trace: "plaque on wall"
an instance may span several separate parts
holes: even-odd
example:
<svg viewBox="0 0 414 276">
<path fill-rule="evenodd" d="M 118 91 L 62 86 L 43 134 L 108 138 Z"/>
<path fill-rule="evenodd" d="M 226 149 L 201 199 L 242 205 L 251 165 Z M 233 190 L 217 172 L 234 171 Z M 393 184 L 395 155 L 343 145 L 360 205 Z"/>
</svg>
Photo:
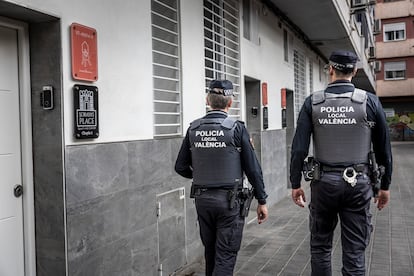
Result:
<svg viewBox="0 0 414 276">
<path fill-rule="evenodd" d="M 98 103 L 98 88 L 95 86 L 81 85 L 77 84 L 73 86 L 74 104 L 74 134 L 77 139 L 97 138 L 99 136 Z"/>
<path fill-rule="evenodd" d="M 78 24 L 79 23 L 73 23 L 70 28 L 71 32 L 71 49 L 72 71 L 72 77 L 77 80 L 81 80 L 93 82 L 98 79 L 97 34 L 96 30 L 92 28 Z"/>
</svg>

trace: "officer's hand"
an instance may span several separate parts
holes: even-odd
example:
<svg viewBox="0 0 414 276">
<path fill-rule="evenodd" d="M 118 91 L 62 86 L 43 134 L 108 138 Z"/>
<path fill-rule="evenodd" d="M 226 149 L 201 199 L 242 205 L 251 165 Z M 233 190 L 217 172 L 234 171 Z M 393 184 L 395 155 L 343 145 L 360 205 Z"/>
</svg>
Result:
<svg viewBox="0 0 414 276">
<path fill-rule="evenodd" d="M 266 221 L 268 217 L 268 210 L 266 205 L 262 205 L 258 204 L 257 209 L 257 215 L 258 223 L 260 224 Z"/>
<path fill-rule="evenodd" d="M 375 203 L 377 203 L 377 208 L 380 210 L 382 210 L 387 204 L 389 200 L 390 196 L 390 191 L 388 190 L 379 190 L 377 197 L 375 197 L 374 202 Z"/>
<path fill-rule="evenodd" d="M 304 207 L 304 203 L 306 202 L 305 194 L 303 190 L 304 189 L 298 188 L 296 189 L 292 189 L 292 199 L 294 202 L 296 204 L 301 207 Z"/>
</svg>

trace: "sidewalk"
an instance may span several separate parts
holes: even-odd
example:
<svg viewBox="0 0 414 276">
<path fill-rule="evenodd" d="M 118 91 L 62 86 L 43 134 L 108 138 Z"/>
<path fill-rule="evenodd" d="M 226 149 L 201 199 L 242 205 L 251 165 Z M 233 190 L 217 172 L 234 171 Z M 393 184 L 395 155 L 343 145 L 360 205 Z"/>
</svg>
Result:
<svg viewBox="0 0 414 276">
<path fill-rule="evenodd" d="M 391 200 L 388 206 L 379 212 L 372 202 L 371 210 L 374 228 L 369 245 L 366 252 L 366 258 L 367 276 L 407 276 L 414 275 L 414 203 L 413 199 L 414 191 L 414 142 L 395 142 L 393 144 L 394 170 L 391 189 Z M 308 226 L 308 209 L 297 207 L 291 200 L 289 195 L 285 199 L 269 208 L 269 218 L 267 222 L 261 225 L 257 224 L 252 213 L 248 218 L 243 238 L 242 247 L 238 255 L 238 259 L 235 270 L 235 276 L 267 276 L 282 275 L 287 276 L 310 275 L 309 231 Z M 334 276 L 341 275 L 341 253 L 340 230 L 338 226 L 334 236 L 334 245 L 332 257 L 332 268 Z M 193 264 L 176 276 L 192 275 L 197 276 L 204 275 L 202 264 Z M 309 198 L 309 185 L 305 183 L 306 194 Z"/>
</svg>

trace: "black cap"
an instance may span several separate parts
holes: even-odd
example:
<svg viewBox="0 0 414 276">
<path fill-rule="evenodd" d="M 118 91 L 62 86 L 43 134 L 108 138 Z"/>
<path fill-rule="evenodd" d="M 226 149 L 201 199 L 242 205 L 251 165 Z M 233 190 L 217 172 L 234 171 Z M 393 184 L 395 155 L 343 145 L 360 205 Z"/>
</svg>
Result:
<svg viewBox="0 0 414 276">
<path fill-rule="evenodd" d="M 232 96 L 233 94 L 233 85 L 231 81 L 227 80 L 212 80 L 210 83 L 209 89 L 209 93 L 221 94 L 225 96 Z M 213 89 L 215 88 L 222 89 L 222 91 L 217 91 Z"/>
<path fill-rule="evenodd" d="M 342 71 L 352 71 L 355 67 L 357 60 L 358 62 L 358 58 L 354 53 L 350 51 L 339 50 L 337 51 L 333 51 L 329 59 L 329 64 L 333 66 L 336 69 Z"/>
</svg>

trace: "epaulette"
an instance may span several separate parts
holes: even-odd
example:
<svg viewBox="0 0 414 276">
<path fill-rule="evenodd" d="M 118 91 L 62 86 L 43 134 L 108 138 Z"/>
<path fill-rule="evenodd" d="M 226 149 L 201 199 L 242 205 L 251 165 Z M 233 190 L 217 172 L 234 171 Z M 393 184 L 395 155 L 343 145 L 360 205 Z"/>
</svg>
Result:
<svg viewBox="0 0 414 276">
<path fill-rule="evenodd" d="M 197 128 L 202 124 L 221 124 L 224 128 L 231 129 L 233 128 L 237 121 L 237 120 L 230 117 L 226 117 L 225 119 L 221 118 L 207 118 L 209 119 L 203 118 L 197 119 L 190 123 L 190 129 L 192 130 Z"/>
<path fill-rule="evenodd" d="M 356 88 L 355 89 L 351 97 L 352 101 L 359 103 L 363 103 L 366 99 L 367 98 L 366 91 Z"/>
<path fill-rule="evenodd" d="M 366 92 L 366 91 L 356 88 L 355 88 L 353 92 L 338 94 L 332 94 L 330 93 L 328 98 L 345 97 L 351 97 L 351 100 L 358 103 L 363 103 L 367 97 Z M 313 92 L 312 97 L 312 104 L 314 105 L 319 104 L 325 101 L 326 97 L 325 91 L 321 90 L 323 91 L 317 91 Z"/>
<path fill-rule="evenodd" d="M 316 91 L 312 93 L 312 104 L 315 105 L 321 103 L 325 101 L 325 91 L 323 90 L 319 90 L 321 91 Z"/>
<path fill-rule="evenodd" d="M 236 123 L 237 120 L 229 117 L 226 117 L 222 123 L 221 125 L 225 128 L 230 129 L 232 129 Z"/>
</svg>

